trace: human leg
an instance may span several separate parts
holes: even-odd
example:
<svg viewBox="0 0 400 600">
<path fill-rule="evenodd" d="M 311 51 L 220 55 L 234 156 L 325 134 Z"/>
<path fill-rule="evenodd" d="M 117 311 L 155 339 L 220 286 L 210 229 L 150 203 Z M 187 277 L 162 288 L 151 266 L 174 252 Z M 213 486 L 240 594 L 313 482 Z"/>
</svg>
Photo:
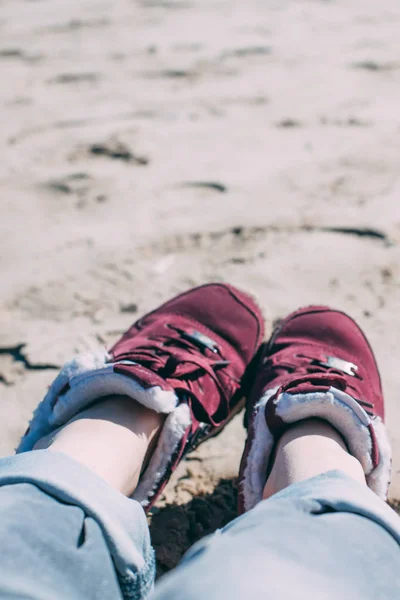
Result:
<svg viewBox="0 0 400 600">
<path fill-rule="evenodd" d="M 263 490 L 263 499 L 267 499 L 282 490 L 291 485 L 333 470 L 338 470 L 352 479 L 366 485 L 365 476 L 360 462 L 348 452 L 344 441 L 338 432 L 325 421 L 318 419 L 311 419 L 297 422 L 284 432 L 278 442 L 270 473 Z"/>
<path fill-rule="evenodd" d="M 154 584 L 155 562 L 146 519 L 142 508 L 138 503 L 127 498 L 82 464 L 62 453 L 45 450 L 38 450 L 0 460 L 0 538 L 2 542 L 2 551 L 0 559 L 0 598 L 28 598 L 34 600 L 80 600 L 130 598 L 138 599 L 146 596 Z"/>
<path fill-rule="evenodd" d="M 125 497 L 134 493 L 141 473 L 153 448 L 163 422 L 163 416 L 125 397 L 107 397 L 78 414 L 63 427 L 42 439 L 35 445 L 37 450 L 0 461 L 0 536 L 6 549 L 0 561 L 0 595 L 31 598 L 90 599 L 143 598 L 149 593 L 154 581 L 154 553 L 151 547 L 148 529 L 142 508 L 138 503 Z"/>
<path fill-rule="evenodd" d="M 74 417 L 64 426 L 44 437 L 35 445 L 35 449 L 47 448 L 51 451 L 61 452 L 80 462 L 104 479 L 108 483 L 126 496 L 131 496 L 136 488 L 142 471 L 147 465 L 156 443 L 164 421 L 164 416 L 141 405 L 124 396 L 111 396 L 100 400 Z"/>
<path fill-rule="evenodd" d="M 394 598 L 400 595 L 400 519 L 376 494 L 385 497 L 388 482 L 390 454 L 382 423 L 383 404 L 378 373 L 371 350 L 356 325 L 344 315 L 319 307 L 297 313 L 283 322 L 260 359 L 258 374 L 249 403 L 249 434 L 241 467 L 240 490 L 240 509 L 247 512 L 220 532 L 195 546 L 188 554 L 178 569 L 160 582 L 153 600 L 163 600 L 173 595 L 175 599 L 195 600 L 206 597 L 211 600 L 226 597 L 236 600 L 248 598 L 322 598 L 328 600 L 343 598 L 359 599 Z"/>
<path fill-rule="evenodd" d="M 107 354 L 79 357 L 65 366 L 39 407 L 19 447 L 21 455 L 5 460 L 0 478 L 0 495 L 17 498 L 19 485 L 29 486 L 24 498 L 10 502 L 23 516 L 25 500 L 28 509 L 19 524 L 21 533 L 18 543 L 2 562 L 4 572 L 10 564 L 7 593 L 24 596 L 17 584 L 20 577 L 24 590 L 32 590 L 32 598 L 106 598 L 118 593 L 116 597 L 143 598 L 152 586 L 154 571 L 154 556 L 149 543 L 149 534 L 143 510 L 132 498 L 140 498 L 143 506 L 149 508 L 183 455 L 206 436 L 218 432 L 241 406 L 241 377 L 261 340 L 263 325 L 259 310 L 247 296 L 229 286 L 218 284 L 195 289 L 172 300 L 138 321 Z M 1 539 L 12 538 L 13 516 L 4 506 Z M 30 535 L 28 554 L 31 568 L 24 568 L 24 530 Z M 57 576 L 65 561 L 80 567 Z M 69 523 L 72 546 L 64 535 L 59 523 Z M 96 550 L 84 555 L 81 548 L 88 538 Z M 34 572 L 40 570 L 43 582 L 35 589 Z M 58 582 L 65 577 L 64 596 L 58 593 Z M 43 511 L 36 510 L 34 498 L 39 494 Z M 94 539 L 86 536 L 94 528 L 100 534 Z M 70 515 L 78 515 L 78 521 L 72 527 Z M 50 517 L 45 521 L 39 517 L 47 512 Z M 35 545 L 41 551 L 36 554 L 31 550 Z M 110 583 L 110 595 L 106 589 L 106 583 Z"/>
<path fill-rule="evenodd" d="M 206 438 L 219 432 L 224 426 L 243 406 L 244 389 L 242 379 L 245 370 L 257 351 L 263 336 L 263 320 L 259 309 L 250 297 L 231 286 L 223 284 L 208 284 L 179 295 L 137 321 L 110 350 L 78 356 L 64 366 L 36 411 L 28 430 L 21 440 L 18 452 L 30 451 L 43 438 L 52 439 L 59 428 L 64 426 L 103 397 L 124 396 L 162 416 L 163 425 L 145 471 L 133 496 L 148 510 L 167 482 L 170 475 L 184 455 Z M 73 424 L 69 427 L 80 428 L 82 420 Z"/>
<path fill-rule="evenodd" d="M 330 471 L 321 475 L 292 484 L 265 500 L 218 532 L 195 545 L 187 554 L 179 566 L 156 585 L 152 600 L 204 600 L 220 600 L 226 598 L 233 600 L 281 600 L 318 598 L 324 600 L 371 600 L 400 597 L 400 518 L 365 485 L 338 471 Z"/>
</svg>

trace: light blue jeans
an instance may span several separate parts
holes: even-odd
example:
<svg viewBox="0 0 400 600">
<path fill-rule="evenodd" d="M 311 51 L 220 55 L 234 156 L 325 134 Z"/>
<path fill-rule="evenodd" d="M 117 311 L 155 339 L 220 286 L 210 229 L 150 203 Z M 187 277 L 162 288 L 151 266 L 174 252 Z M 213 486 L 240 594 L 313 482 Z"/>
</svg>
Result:
<svg viewBox="0 0 400 600">
<path fill-rule="evenodd" d="M 83 466 L 63 455 L 44 450 L 19 455 L 0 460 L 0 598 L 47 600 L 92 600 L 141 599 L 152 593 L 151 600 L 244 600 L 253 599 L 384 600 L 400 599 L 400 519 L 392 510 L 365 487 L 335 471 L 289 487 L 194 546 L 177 569 L 162 579 L 153 591 L 155 560 L 145 516 L 140 504 L 124 497 Z"/>
</svg>

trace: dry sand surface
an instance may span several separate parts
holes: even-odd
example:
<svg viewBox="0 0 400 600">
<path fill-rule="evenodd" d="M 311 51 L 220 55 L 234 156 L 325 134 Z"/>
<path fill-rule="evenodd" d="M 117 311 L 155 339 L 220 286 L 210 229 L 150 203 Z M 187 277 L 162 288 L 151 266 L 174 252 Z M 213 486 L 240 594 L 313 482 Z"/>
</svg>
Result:
<svg viewBox="0 0 400 600">
<path fill-rule="evenodd" d="M 112 0 L 0 0 L 0 105 L 1 109 L 0 218 L 0 390 L 1 454 L 10 454 L 57 367 L 74 353 L 111 342 L 136 318 L 177 292 L 206 281 L 229 281 L 255 294 L 262 306 L 269 323 L 300 305 L 325 302 L 350 312 L 365 329 L 373 344 L 382 371 L 394 457 L 392 496 L 400 498 L 399 310 L 400 272 L 400 6 L 398 0 Z M 180 467 L 153 517 L 152 530 L 161 573 L 171 567 L 191 542 L 234 516 L 235 479 L 244 436 L 240 415 L 221 436 L 203 445 Z"/>
</svg>

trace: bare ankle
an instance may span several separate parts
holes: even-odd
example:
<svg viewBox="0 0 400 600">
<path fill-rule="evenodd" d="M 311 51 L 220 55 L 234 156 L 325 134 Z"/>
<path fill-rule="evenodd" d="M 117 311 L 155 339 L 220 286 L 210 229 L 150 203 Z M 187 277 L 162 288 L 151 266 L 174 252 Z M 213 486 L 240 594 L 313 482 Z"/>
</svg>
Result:
<svg viewBox="0 0 400 600">
<path fill-rule="evenodd" d="M 166 415 L 150 410 L 129 398 L 121 396 L 103 398 L 98 402 L 75 417 L 64 426 L 51 435 L 41 440 L 36 444 L 35 449 L 46 449 L 64 453 L 82 463 L 104 479 L 111 485 L 128 496 L 134 492 L 141 473 L 149 460 L 156 443 Z"/>
<path fill-rule="evenodd" d="M 279 491 L 292 484 L 318 475 L 331 470 L 339 470 L 345 473 L 350 477 L 365 484 L 365 478 L 362 466 L 354 457 L 349 454 L 342 437 L 334 428 L 324 421 L 316 419 L 309 419 L 295 423 L 283 434 L 279 441 L 275 452 L 273 465 L 264 488 L 263 499 L 268 498 Z"/>
</svg>

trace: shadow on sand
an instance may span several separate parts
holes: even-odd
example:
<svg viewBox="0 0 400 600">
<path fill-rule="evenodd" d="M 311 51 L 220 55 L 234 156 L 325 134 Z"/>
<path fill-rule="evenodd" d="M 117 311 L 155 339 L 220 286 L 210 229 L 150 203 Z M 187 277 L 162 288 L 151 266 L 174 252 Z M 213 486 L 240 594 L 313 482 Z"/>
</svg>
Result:
<svg viewBox="0 0 400 600">
<path fill-rule="evenodd" d="M 157 562 L 157 578 L 176 566 L 183 555 L 195 542 L 219 528 L 223 527 L 237 516 L 237 479 L 226 479 L 220 481 L 212 493 L 194 497 L 189 503 L 181 505 L 170 505 L 158 510 L 153 514 L 150 527 L 152 542 L 156 552 Z"/>
</svg>

